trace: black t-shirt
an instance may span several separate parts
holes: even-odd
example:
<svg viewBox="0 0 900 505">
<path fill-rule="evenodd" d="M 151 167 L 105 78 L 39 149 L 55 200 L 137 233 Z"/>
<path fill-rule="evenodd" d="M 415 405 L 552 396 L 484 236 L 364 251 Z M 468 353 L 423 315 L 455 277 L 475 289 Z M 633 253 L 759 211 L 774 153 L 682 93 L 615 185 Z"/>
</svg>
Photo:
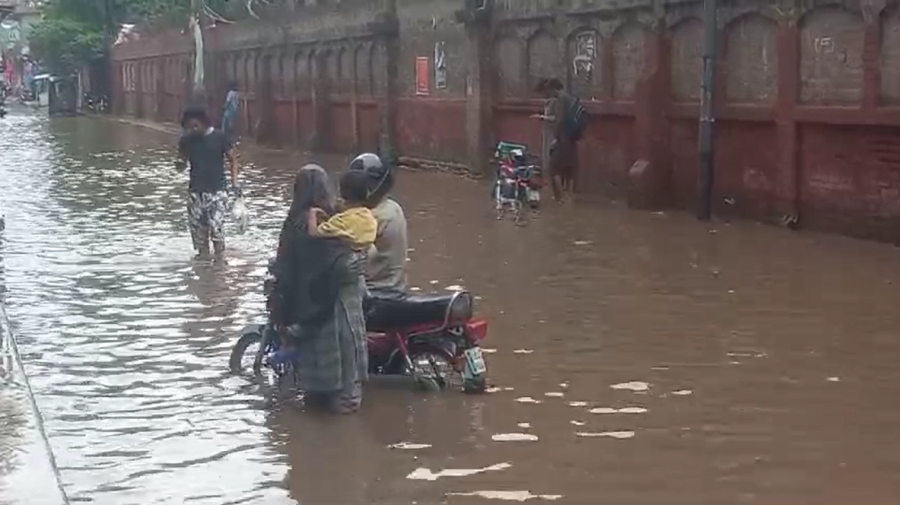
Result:
<svg viewBox="0 0 900 505">
<path fill-rule="evenodd" d="M 197 137 L 186 135 L 182 136 L 179 142 L 179 152 L 190 162 L 190 170 L 189 191 L 199 193 L 211 193 L 220 191 L 226 188 L 225 156 L 232 148 L 231 142 L 220 130 L 214 130 L 202 136 Z"/>
</svg>

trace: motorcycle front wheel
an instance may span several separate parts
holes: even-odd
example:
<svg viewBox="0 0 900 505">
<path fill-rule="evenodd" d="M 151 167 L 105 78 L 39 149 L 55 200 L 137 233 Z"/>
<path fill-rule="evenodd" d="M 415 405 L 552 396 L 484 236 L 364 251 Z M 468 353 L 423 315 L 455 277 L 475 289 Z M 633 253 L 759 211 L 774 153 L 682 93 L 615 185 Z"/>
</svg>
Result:
<svg viewBox="0 0 900 505">
<path fill-rule="evenodd" d="M 257 376 L 261 375 L 261 354 L 259 348 L 262 344 L 263 336 L 257 332 L 250 332 L 242 335 L 233 347 L 229 360 L 229 367 L 232 373 L 237 374 L 242 374 L 251 369 L 253 374 Z"/>
<path fill-rule="evenodd" d="M 260 347 L 266 344 L 263 337 L 259 332 L 244 332 L 233 347 L 229 361 L 229 368 L 233 374 L 246 374 L 250 372 L 251 377 L 256 381 L 266 395 L 282 399 L 291 397 L 296 394 L 296 383 L 295 371 L 292 365 L 280 365 L 277 370 L 263 363 L 264 354 L 265 350 Z"/>
</svg>

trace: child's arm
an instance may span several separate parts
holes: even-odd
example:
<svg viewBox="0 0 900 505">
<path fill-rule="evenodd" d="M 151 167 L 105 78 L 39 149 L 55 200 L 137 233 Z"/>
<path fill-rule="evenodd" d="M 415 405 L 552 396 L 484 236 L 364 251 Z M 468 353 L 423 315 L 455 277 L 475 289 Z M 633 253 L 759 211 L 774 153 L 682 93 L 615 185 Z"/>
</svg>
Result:
<svg viewBox="0 0 900 505">
<path fill-rule="evenodd" d="M 325 213 L 322 209 L 316 208 L 311 208 L 308 213 L 307 221 L 307 225 L 308 233 L 312 236 L 321 236 L 318 229 L 319 224 L 318 221 L 318 216 Z"/>
</svg>

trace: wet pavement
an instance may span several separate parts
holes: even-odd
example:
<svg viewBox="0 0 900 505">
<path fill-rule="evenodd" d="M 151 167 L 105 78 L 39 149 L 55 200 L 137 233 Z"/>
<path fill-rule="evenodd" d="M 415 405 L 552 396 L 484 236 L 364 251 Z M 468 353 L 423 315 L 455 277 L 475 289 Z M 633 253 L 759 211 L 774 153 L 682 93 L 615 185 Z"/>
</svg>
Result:
<svg viewBox="0 0 900 505">
<path fill-rule="evenodd" d="M 900 419 L 900 339 L 897 335 L 900 294 L 900 251 L 892 247 L 831 236 L 800 234 L 746 222 L 703 225 L 683 214 L 630 212 L 614 202 L 583 202 L 563 207 L 549 205 L 526 226 L 496 220 L 483 185 L 450 175 L 402 172 L 397 193 L 410 219 L 410 279 L 424 292 L 461 284 L 479 296 L 478 313 L 490 319 L 488 360 L 495 391 L 483 396 L 418 394 L 397 385 L 370 384 L 359 416 L 335 419 L 304 412 L 300 406 L 269 407 L 252 384 L 226 373 L 227 357 L 237 330 L 262 315 L 261 281 L 285 209 L 292 174 L 309 156 L 244 147 L 246 193 L 252 215 L 251 230 L 230 241 L 227 264 L 194 262 L 184 219 L 185 176 L 172 169 L 174 137 L 157 131 L 94 118 L 49 120 L 13 114 L 0 123 L 0 211 L 6 214 L 2 256 L 6 303 L 69 498 L 75 503 L 109 504 L 476 504 L 523 500 L 561 504 L 890 503 L 900 496 L 900 441 L 892 434 Z M 338 167 L 340 158 L 324 158 L 327 167 Z"/>
</svg>

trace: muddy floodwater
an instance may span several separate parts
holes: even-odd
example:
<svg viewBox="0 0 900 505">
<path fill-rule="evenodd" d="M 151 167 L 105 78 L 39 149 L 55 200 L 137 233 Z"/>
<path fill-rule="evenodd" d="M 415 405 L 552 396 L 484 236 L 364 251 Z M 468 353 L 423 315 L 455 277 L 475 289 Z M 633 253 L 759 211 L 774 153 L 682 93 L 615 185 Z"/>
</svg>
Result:
<svg viewBox="0 0 900 505">
<path fill-rule="evenodd" d="M 477 312 L 490 320 L 487 359 L 494 389 L 484 396 L 415 393 L 402 384 L 369 384 L 360 415 L 338 419 L 305 412 L 300 405 L 271 407 L 252 383 L 226 373 L 227 358 L 238 329 L 263 317 L 262 281 L 266 262 L 272 256 L 294 170 L 314 156 L 245 147 L 241 151 L 252 227 L 245 235 L 230 237 L 226 264 L 193 261 L 184 215 L 186 175 L 173 170 L 173 135 L 104 119 L 48 119 L 15 113 L 0 122 L 0 211 L 7 217 L 1 250 L 3 295 L 65 488 L 74 504 L 485 504 L 512 502 L 571 504 L 895 504 L 900 491 L 900 251 L 891 246 L 779 229 L 745 222 L 700 224 L 686 214 L 633 212 L 612 201 L 546 207 L 525 226 L 496 220 L 484 185 L 450 175 L 402 172 L 396 192 L 409 217 L 411 281 L 423 293 L 462 285 L 478 296 Z M 0 430 L 6 446 L 15 446 L 17 430 Z M 330 169 L 339 169 L 341 157 L 318 158 Z"/>
</svg>

